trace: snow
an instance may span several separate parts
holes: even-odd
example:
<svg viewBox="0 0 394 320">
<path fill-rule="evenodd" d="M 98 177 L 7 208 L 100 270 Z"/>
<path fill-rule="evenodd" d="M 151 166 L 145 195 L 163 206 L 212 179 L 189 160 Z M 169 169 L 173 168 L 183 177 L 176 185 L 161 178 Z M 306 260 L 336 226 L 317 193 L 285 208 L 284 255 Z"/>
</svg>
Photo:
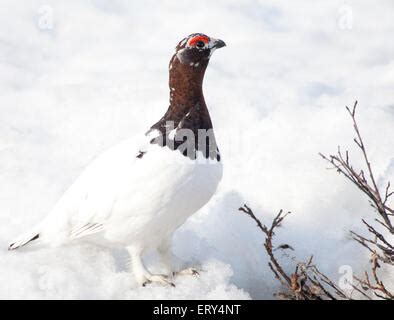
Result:
<svg viewBox="0 0 394 320">
<path fill-rule="evenodd" d="M 317 154 L 335 152 L 338 143 L 349 149 L 356 166 L 362 163 L 352 142 L 353 132 L 344 107 L 359 99 L 358 119 L 379 183 L 385 177 L 393 179 L 394 70 L 394 43 L 388 39 L 394 30 L 392 1 L 384 0 L 373 6 L 370 1 L 268 1 L 200 1 L 198 10 L 190 10 L 190 1 L 125 1 L 24 1 L 23 6 L 12 0 L 0 0 L 0 95 L 0 281 L 0 298 L 110 299 L 149 298 L 271 298 L 278 287 L 268 267 L 262 244 L 264 239 L 250 219 L 236 210 L 246 201 L 266 224 L 282 208 L 293 212 L 278 234 L 278 243 L 290 243 L 296 250 L 293 254 L 302 259 L 313 253 L 321 269 L 336 279 L 343 265 L 350 265 L 357 274 L 368 262 L 365 252 L 347 237 L 349 228 L 361 230 L 361 216 L 371 220 L 374 216 L 366 200 L 353 186 L 327 167 Z M 177 288 L 165 288 L 158 286 L 137 287 L 128 271 L 124 251 L 113 252 L 86 244 L 61 248 L 28 248 L 13 253 L 6 250 L 8 243 L 41 220 L 88 163 L 103 150 L 123 139 L 145 130 L 161 117 L 168 104 L 168 63 L 177 43 L 187 35 L 202 32 L 225 41 L 228 46 L 214 53 L 207 71 L 204 87 L 224 165 L 224 176 L 216 197 L 174 235 L 174 252 L 186 262 L 200 264 L 203 270 L 200 279 L 185 277 L 176 279 Z"/>
</svg>

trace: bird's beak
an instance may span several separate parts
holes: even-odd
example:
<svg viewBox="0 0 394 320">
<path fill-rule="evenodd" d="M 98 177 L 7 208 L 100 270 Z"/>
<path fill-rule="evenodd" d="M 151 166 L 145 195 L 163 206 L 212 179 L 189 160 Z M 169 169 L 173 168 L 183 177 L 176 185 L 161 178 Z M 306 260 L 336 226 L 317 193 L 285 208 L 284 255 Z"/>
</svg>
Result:
<svg viewBox="0 0 394 320">
<path fill-rule="evenodd" d="M 216 49 L 221 48 L 227 45 L 225 43 L 223 40 L 211 38 L 210 42 L 209 43 L 209 48 L 212 49 Z"/>
</svg>

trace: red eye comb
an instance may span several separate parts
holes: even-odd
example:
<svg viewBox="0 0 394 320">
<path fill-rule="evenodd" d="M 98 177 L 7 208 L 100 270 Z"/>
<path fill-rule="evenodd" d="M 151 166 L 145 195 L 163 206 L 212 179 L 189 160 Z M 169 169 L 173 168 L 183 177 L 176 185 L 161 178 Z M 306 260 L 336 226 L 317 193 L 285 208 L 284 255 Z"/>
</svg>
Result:
<svg viewBox="0 0 394 320">
<path fill-rule="evenodd" d="M 198 41 L 202 41 L 207 44 L 209 42 L 209 38 L 207 36 L 203 36 L 199 35 L 201 36 L 196 36 L 189 40 L 189 44 L 190 46 L 194 46 Z"/>
</svg>

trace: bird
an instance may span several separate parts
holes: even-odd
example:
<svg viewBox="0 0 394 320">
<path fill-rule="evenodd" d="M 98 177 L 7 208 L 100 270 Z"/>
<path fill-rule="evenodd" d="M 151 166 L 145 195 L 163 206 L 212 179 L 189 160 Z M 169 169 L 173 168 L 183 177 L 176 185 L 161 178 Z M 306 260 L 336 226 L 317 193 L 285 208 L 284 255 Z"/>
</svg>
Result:
<svg viewBox="0 0 394 320">
<path fill-rule="evenodd" d="M 129 255 L 131 271 L 138 283 L 144 286 L 149 283 L 157 283 L 174 286 L 173 278 L 174 274 L 194 274 L 198 273 L 194 267 L 175 271 L 171 249 L 172 235 L 192 215 L 204 206 L 215 193 L 223 175 L 222 159 L 217 144 L 210 115 L 203 94 L 203 80 L 210 58 L 215 50 L 226 46 L 224 41 L 210 37 L 202 33 L 193 33 L 179 42 L 169 64 L 169 106 L 163 117 L 144 132 L 131 137 L 109 148 L 92 161 L 61 197 L 45 218 L 28 232 L 19 237 L 9 245 L 8 250 L 14 250 L 33 243 L 42 246 L 57 247 L 77 241 L 91 241 L 110 248 L 125 248 Z M 144 262 L 144 256 L 148 250 L 156 250 L 166 270 L 164 273 L 156 274 L 149 271 Z"/>
</svg>

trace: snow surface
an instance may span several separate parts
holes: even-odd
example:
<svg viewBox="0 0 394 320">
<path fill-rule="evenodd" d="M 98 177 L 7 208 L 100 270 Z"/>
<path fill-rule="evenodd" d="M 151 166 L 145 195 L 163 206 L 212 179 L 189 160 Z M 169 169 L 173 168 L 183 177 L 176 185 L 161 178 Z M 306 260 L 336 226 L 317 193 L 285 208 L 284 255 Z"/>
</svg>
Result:
<svg viewBox="0 0 394 320">
<path fill-rule="evenodd" d="M 382 183 L 383 175 L 394 178 L 393 134 L 394 114 L 394 43 L 391 39 L 394 29 L 392 1 L 296 1 L 199 1 L 198 9 L 187 1 L 39 1 L 0 0 L 0 260 L 0 298 L 120 298 L 221 298 L 225 299 L 270 298 L 278 288 L 269 270 L 262 245 L 263 238 L 251 220 L 236 210 L 246 201 L 266 224 L 282 208 L 293 212 L 278 235 L 277 243 L 291 243 L 298 258 L 304 258 L 313 253 L 322 270 L 337 280 L 341 265 L 350 265 L 356 273 L 369 262 L 363 250 L 348 238 L 347 229 L 361 230 L 360 217 L 374 218 L 366 200 L 352 185 L 326 167 L 317 152 L 334 153 L 339 143 L 350 150 L 357 165 L 359 157 L 352 143 L 353 131 L 344 107 L 359 99 L 358 117 L 373 165 Z M 114 252 L 87 245 L 71 246 L 59 249 L 26 249 L 14 252 L 6 251 L 8 242 L 41 220 L 65 190 L 98 153 L 121 140 L 146 129 L 163 114 L 168 104 L 168 62 L 178 41 L 193 32 L 202 32 L 225 41 L 228 46 L 214 53 L 205 78 L 205 97 L 212 116 L 224 164 L 224 178 L 215 198 L 174 235 L 174 252 L 185 261 L 200 264 L 203 270 L 200 279 L 185 277 L 176 279 L 177 288 L 154 286 L 137 288 L 128 270 L 124 251 Z"/>
</svg>

